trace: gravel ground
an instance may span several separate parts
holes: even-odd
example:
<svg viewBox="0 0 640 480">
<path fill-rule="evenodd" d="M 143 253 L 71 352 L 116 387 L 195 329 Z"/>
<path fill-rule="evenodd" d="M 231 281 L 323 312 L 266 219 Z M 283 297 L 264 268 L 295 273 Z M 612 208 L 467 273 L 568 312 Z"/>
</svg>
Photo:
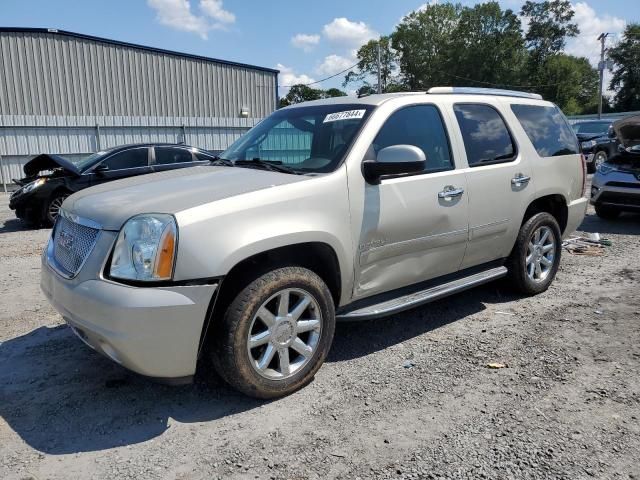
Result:
<svg viewBox="0 0 640 480">
<path fill-rule="evenodd" d="M 323 478 L 512 478 L 523 479 L 640 478 L 640 216 L 626 215 L 614 222 L 601 221 L 590 211 L 580 230 L 603 234 L 614 242 L 601 257 L 564 255 L 557 279 L 549 291 L 533 298 L 520 298 L 496 283 L 383 320 L 339 325 L 330 357 L 309 387 L 282 400 L 263 402 L 240 396 L 216 379 L 201 378 L 193 385 L 178 388 L 156 385 L 127 372 L 88 349 L 73 336 L 39 291 L 39 255 L 48 235 L 48 230 L 27 230 L 10 214 L 6 195 L 0 195 L 0 479 L 147 478 L 191 479 L 238 478 L 308 479 Z M 499 361 L 508 367 L 492 370 L 486 364 Z"/>
</svg>

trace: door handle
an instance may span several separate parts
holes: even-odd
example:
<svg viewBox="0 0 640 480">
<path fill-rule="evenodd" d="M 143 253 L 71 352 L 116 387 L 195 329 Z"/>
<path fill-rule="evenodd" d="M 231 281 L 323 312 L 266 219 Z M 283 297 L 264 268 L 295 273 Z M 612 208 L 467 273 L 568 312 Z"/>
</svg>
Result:
<svg viewBox="0 0 640 480">
<path fill-rule="evenodd" d="M 455 197 L 459 197 L 463 195 L 464 189 L 455 187 L 450 185 L 444 187 L 444 190 L 438 193 L 438 198 L 441 199 L 449 200 Z"/>
<path fill-rule="evenodd" d="M 515 177 L 511 179 L 511 184 L 514 186 L 519 187 L 525 185 L 527 185 L 531 179 L 531 177 L 518 173 Z"/>
</svg>

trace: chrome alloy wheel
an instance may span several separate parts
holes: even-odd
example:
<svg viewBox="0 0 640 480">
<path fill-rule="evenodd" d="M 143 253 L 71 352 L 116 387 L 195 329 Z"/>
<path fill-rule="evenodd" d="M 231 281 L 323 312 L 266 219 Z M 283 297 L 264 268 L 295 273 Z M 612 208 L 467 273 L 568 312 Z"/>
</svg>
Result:
<svg viewBox="0 0 640 480">
<path fill-rule="evenodd" d="M 318 303 L 312 295 L 301 289 L 291 288 L 279 291 L 262 304 L 253 318 L 248 334 L 247 345 L 250 362 L 256 372 L 267 379 L 278 380 L 289 378 L 308 363 L 317 349 L 322 329 L 322 314 Z"/>
<path fill-rule="evenodd" d="M 54 222 L 59 214 L 59 212 L 61 207 L 63 203 L 67 197 L 65 196 L 58 196 L 52 200 L 48 207 L 48 211 L 49 217 Z"/>
<path fill-rule="evenodd" d="M 601 165 L 606 162 L 608 158 L 606 152 L 602 151 L 596 153 L 593 161 L 594 163 L 594 167 L 597 168 Z"/>
<path fill-rule="evenodd" d="M 530 279 L 536 282 L 540 282 L 544 281 L 552 270 L 555 258 L 556 249 L 555 240 L 552 229 L 546 226 L 542 226 L 535 230 L 529 241 L 527 248 L 527 254 L 525 259 L 527 274 Z"/>
</svg>

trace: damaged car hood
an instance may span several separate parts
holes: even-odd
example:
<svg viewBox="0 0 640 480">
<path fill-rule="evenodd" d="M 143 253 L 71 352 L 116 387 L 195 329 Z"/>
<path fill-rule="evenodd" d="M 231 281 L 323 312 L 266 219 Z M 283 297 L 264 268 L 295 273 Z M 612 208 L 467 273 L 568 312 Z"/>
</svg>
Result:
<svg viewBox="0 0 640 480">
<path fill-rule="evenodd" d="M 627 117 L 614 123 L 613 128 L 621 144 L 627 149 L 635 146 L 640 145 L 640 115 Z"/>
<path fill-rule="evenodd" d="M 51 154 L 42 154 L 35 157 L 24 165 L 23 170 L 27 177 L 33 177 L 44 171 L 49 171 L 58 168 L 62 168 L 72 174 L 76 175 L 80 175 L 81 171 L 69 160 L 57 155 Z"/>
<path fill-rule="evenodd" d="M 63 208 L 67 212 L 96 222 L 106 230 L 119 230 L 126 220 L 136 215 L 146 213 L 165 213 L 174 214 L 187 209 L 219 200 L 274 187 L 307 180 L 312 177 L 247 168 L 216 166 L 199 166 L 127 178 L 103 184 L 77 192 L 65 201 Z"/>
</svg>

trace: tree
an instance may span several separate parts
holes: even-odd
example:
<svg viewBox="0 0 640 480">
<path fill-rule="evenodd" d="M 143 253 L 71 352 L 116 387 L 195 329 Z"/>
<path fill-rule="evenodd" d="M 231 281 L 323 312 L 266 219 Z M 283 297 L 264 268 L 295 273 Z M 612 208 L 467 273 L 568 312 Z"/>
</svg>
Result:
<svg viewBox="0 0 640 480">
<path fill-rule="evenodd" d="M 307 101 L 333 97 L 346 96 L 346 93 L 336 88 L 331 88 L 327 90 L 315 89 L 303 84 L 299 84 L 291 87 L 287 95 L 281 98 L 279 104 L 279 108 L 285 107 L 289 105 L 300 103 Z"/>
<path fill-rule="evenodd" d="M 568 115 L 580 114 L 587 110 L 592 110 L 597 105 L 598 85 L 598 72 L 590 64 L 586 58 L 580 58 L 562 53 L 558 53 L 548 58 L 540 70 L 537 78 L 541 85 L 537 90 L 546 99 L 554 102 Z"/>
<path fill-rule="evenodd" d="M 360 48 L 357 52 L 358 63 L 357 67 L 359 71 L 351 71 L 346 76 L 343 85 L 345 87 L 349 84 L 355 82 L 365 82 L 369 84 L 368 79 L 375 78 L 377 82 L 378 66 L 378 45 L 380 45 L 381 71 L 381 81 L 382 91 L 385 92 L 394 85 L 398 83 L 397 79 L 394 79 L 394 75 L 398 68 L 397 61 L 397 55 L 391 46 L 391 40 L 389 36 L 383 36 L 376 40 L 371 40 Z M 377 83 L 372 87 L 377 90 Z"/>
<path fill-rule="evenodd" d="M 423 8 L 404 17 L 391 36 L 391 44 L 398 56 L 398 63 L 402 74 L 403 82 L 408 89 L 415 90 L 421 90 L 437 85 L 443 85 L 450 82 L 450 67 L 455 58 L 451 56 L 451 46 L 462 7 L 448 3 L 443 4 L 428 4 Z"/>
<path fill-rule="evenodd" d="M 519 17 L 510 9 L 503 11 L 496 1 L 479 4 L 471 8 L 466 7 L 462 9 L 455 29 L 450 48 L 450 55 L 453 60 L 449 67 L 453 75 L 449 83 L 454 85 L 483 86 L 489 84 L 500 86 L 520 84 L 525 80 L 524 69 L 527 57 Z M 470 78 L 476 81 L 470 82 Z"/>
<path fill-rule="evenodd" d="M 626 25 L 622 40 L 614 47 L 609 49 L 608 53 L 610 58 L 614 62 L 614 66 L 612 70 L 613 74 L 610 84 L 610 89 L 615 90 L 614 103 L 616 110 L 621 111 L 629 111 L 640 110 L 640 23 Z"/>
<path fill-rule="evenodd" d="M 343 91 L 337 88 L 331 88 L 324 91 L 323 98 L 327 98 L 338 97 L 347 96 L 346 92 Z"/>
<path fill-rule="evenodd" d="M 521 16 L 528 20 L 528 29 L 525 36 L 526 46 L 530 49 L 533 63 L 536 67 L 540 65 L 551 55 L 562 52 L 565 46 L 567 37 L 576 37 L 579 33 L 578 26 L 571 21 L 575 13 L 569 0 L 553 0 L 538 2 L 527 0 L 521 10 Z"/>
</svg>

